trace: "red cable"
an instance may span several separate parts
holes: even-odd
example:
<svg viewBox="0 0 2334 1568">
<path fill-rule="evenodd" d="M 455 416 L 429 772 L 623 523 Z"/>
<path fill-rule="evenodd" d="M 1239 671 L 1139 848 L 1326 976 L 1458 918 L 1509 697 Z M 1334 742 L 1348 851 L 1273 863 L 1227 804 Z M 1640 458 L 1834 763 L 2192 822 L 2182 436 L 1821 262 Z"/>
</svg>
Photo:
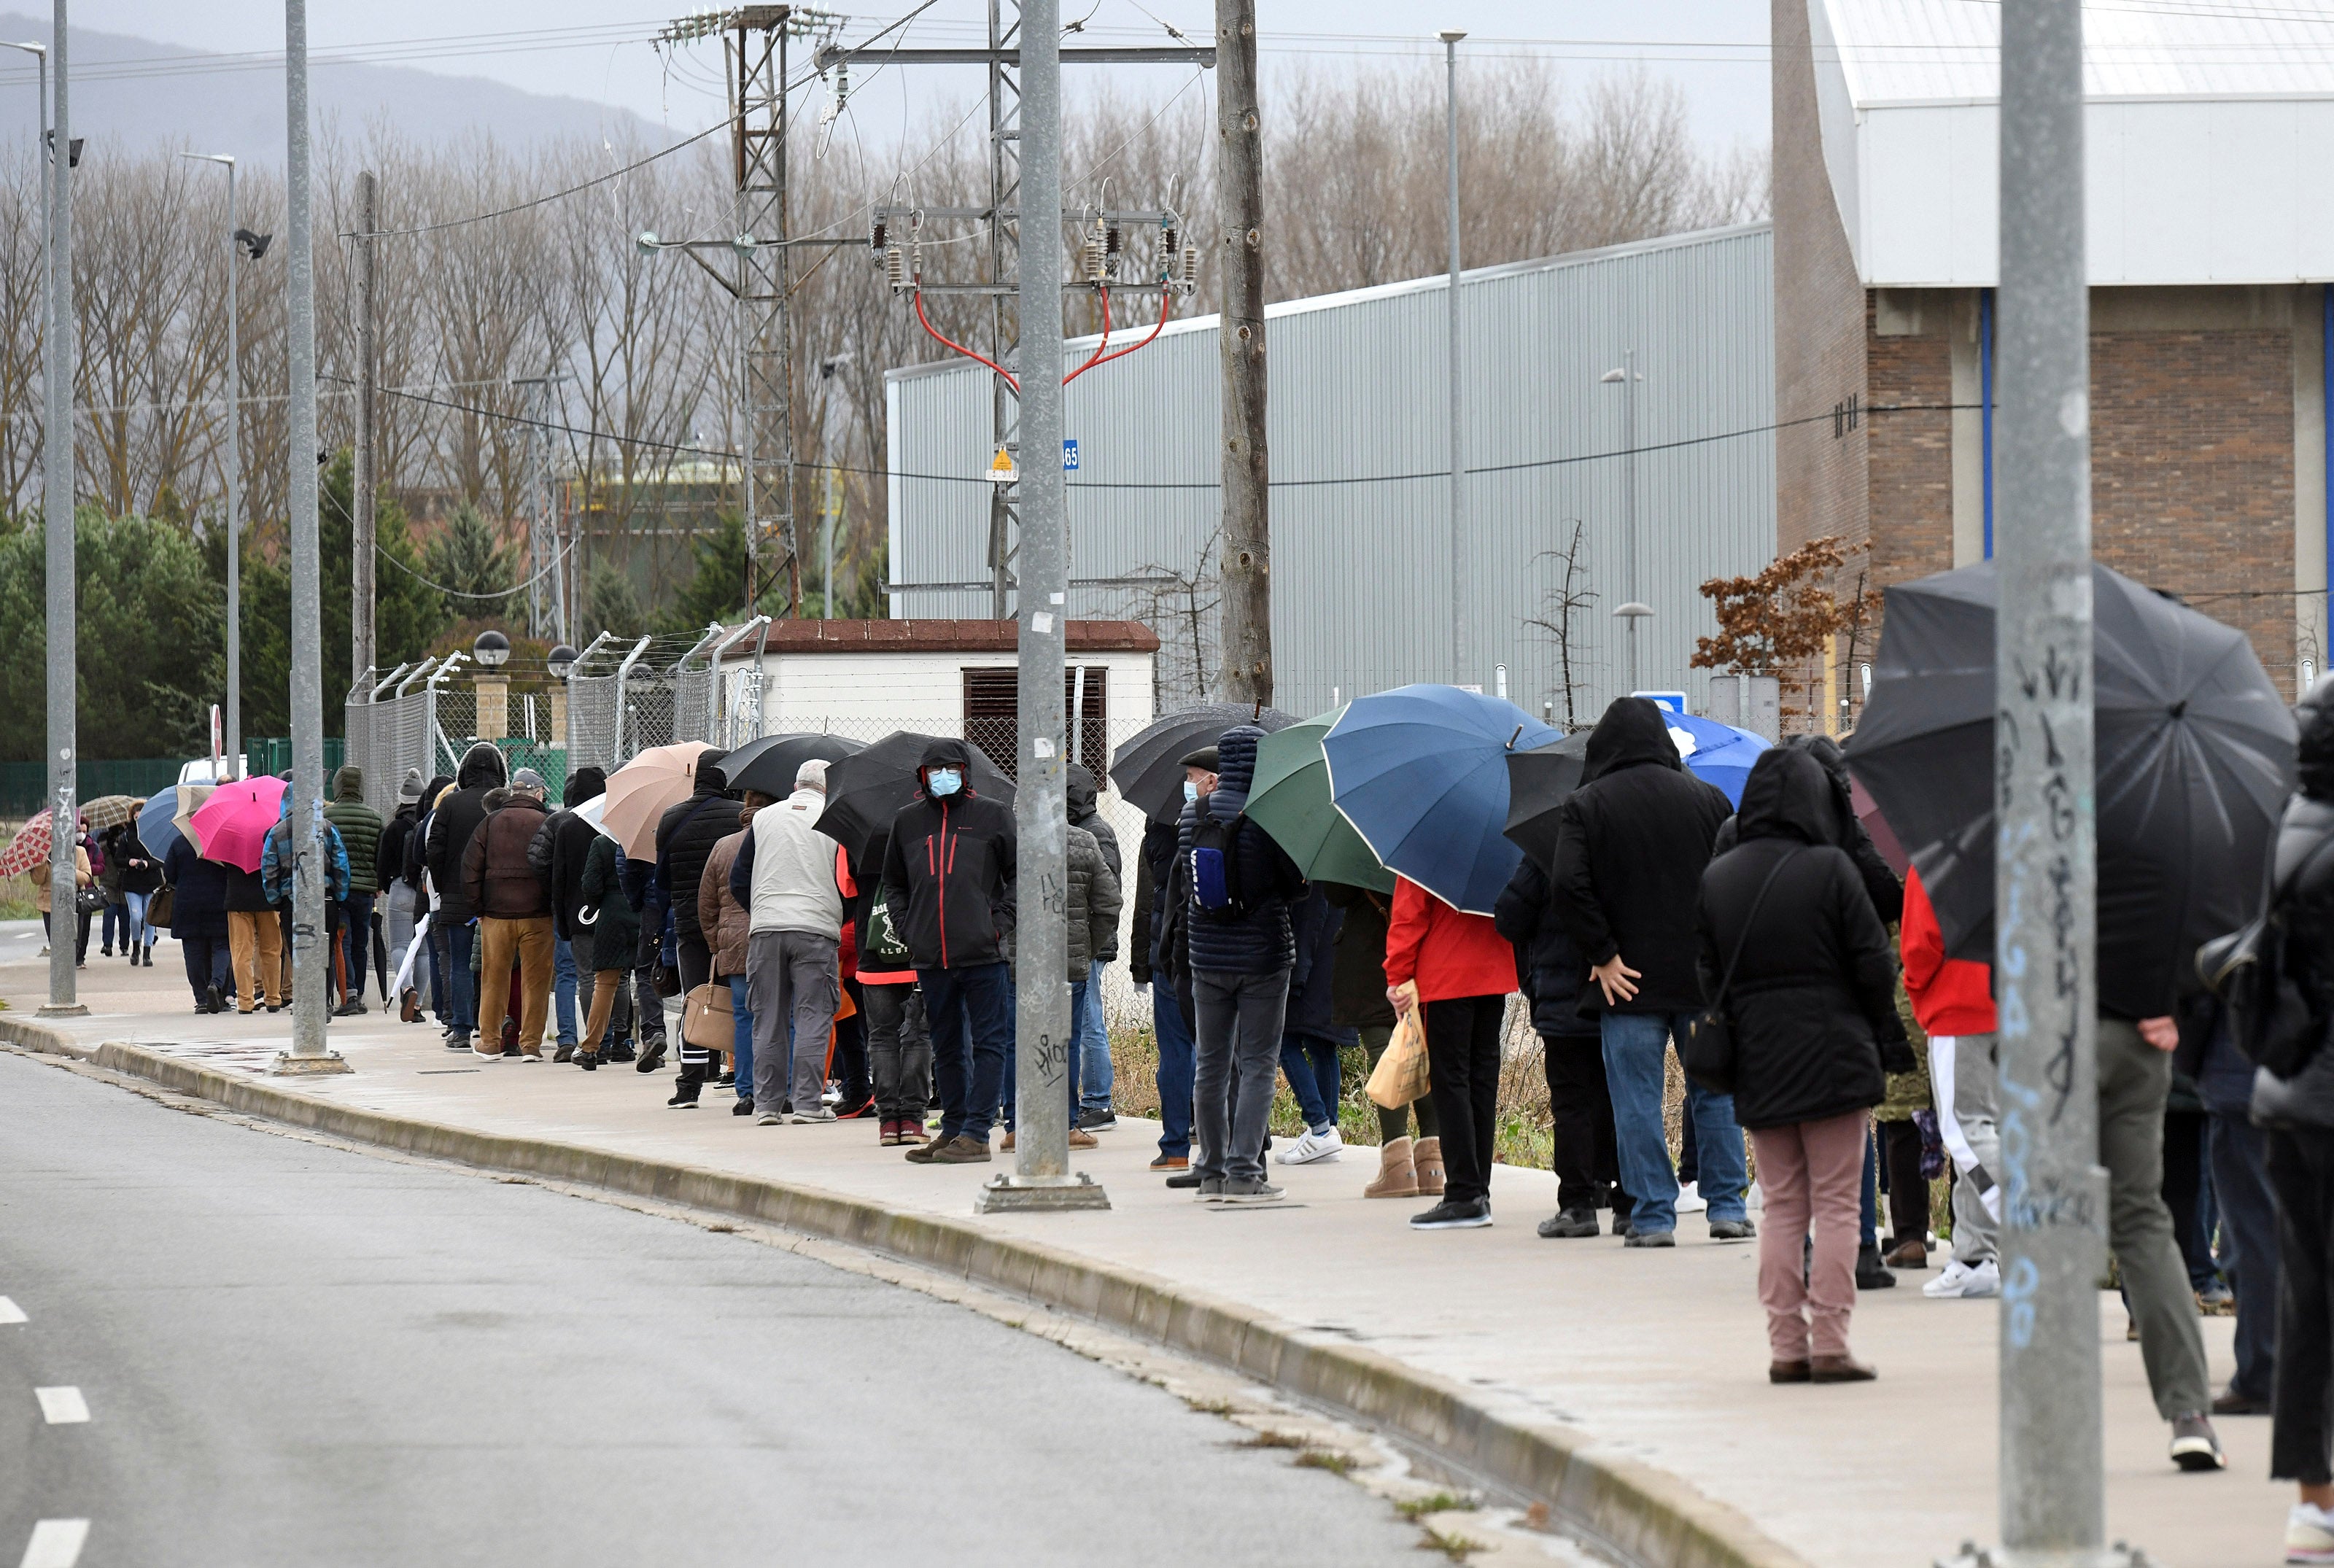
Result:
<svg viewBox="0 0 2334 1568">
<path fill-rule="evenodd" d="M 962 355 L 983 364 L 1007 381 L 1018 397 L 1018 380 L 1000 366 L 976 351 L 959 343 L 940 333 L 931 324 L 921 303 L 921 288 L 912 291 L 916 315 L 924 331 L 937 341 Z"/>
<path fill-rule="evenodd" d="M 1100 296 L 1103 317 L 1102 336 L 1096 349 L 1087 361 L 1064 379 L 1065 387 L 1100 361 L 1108 344 L 1110 330 L 1110 323 L 1107 286 L 1100 286 Z"/>
<path fill-rule="evenodd" d="M 1136 351 L 1146 346 L 1157 337 L 1169 317 L 1172 307 L 1172 294 L 1163 289 L 1162 294 L 1162 315 L 1151 332 L 1142 341 L 1108 355 L 1099 355 L 1081 367 L 1068 379 L 1073 380 L 1086 370 Z"/>
</svg>

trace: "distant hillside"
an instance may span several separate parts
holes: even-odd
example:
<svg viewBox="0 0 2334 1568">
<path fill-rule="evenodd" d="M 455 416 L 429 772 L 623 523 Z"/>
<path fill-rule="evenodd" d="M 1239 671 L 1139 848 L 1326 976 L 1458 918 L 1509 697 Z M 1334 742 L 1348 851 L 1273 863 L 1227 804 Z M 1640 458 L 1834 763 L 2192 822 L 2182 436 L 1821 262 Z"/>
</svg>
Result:
<svg viewBox="0 0 2334 1568">
<path fill-rule="evenodd" d="M 243 62 L 140 37 L 74 28 L 70 36 L 72 131 L 82 138 L 113 139 L 134 149 L 159 145 L 230 152 L 254 164 L 280 165 L 285 135 L 284 85 L 280 65 L 240 67 Z M 321 63 L 312 66 L 311 95 L 319 131 L 330 125 L 352 142 L 379 119 L 424 145 L 452 140 L 474 130 L 489 130 L 506 147 L 569 137 L 610 137 L 656 145 L 668 139 L 662 129 L 626 110 L 582 99 L 537 95 L 481 78 L 443 75 L 407 67 Z M 30 136 L 36 114 L 35 62 L 27 55 L 0 51 L 0 137 Z M 50 19 L 0 10 L 0 39 L 44 42 L 50 37 Z"/>
</svg>

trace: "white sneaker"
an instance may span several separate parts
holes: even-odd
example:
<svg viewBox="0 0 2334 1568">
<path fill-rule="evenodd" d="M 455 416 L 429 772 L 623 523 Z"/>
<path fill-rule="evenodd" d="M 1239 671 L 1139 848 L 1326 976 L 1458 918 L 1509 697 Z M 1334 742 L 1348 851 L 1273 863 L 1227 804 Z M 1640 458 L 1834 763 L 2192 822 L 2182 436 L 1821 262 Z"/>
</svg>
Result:
<svg viewBox="0 0 2334 1568">
<path fill-rule="evenodd" d="M 1999 1296 L 2001 1288 L 1998 1264 L 1992 1259 L 1972 1266 L 1953 1260 L 1937 1278 L 1924 1286 L 1924 1294 L 1934 1299 L 1981 1299 Z"/>
<path fill-rule="evenodd" d="M 1333 1126 L 1324 1132 L 1316 1133 L 1308 1130 L 1287 1148 L 1277 1152 L 1275 1158 L 1278 1163 L 1291 1165 L 1336 1161 L 1340 1158 L 1343 1147 L 1342 1139 L 1337 1130 Z"/>
<path fill-rule="evenodd" d="M 1681 1185 L 1674 1207 L 1675 1213 L 1683 1214 L 1705 1211 L 1708 1207 L 1707 1200 L 1698 1193 L 1698 1183 L 1686 1183 Z"/>
<path fill-rule="evenodd" d="M 2298 1503 L 2291 1508 L 2285 1536 L 2285 1563 L 2297 1564 L 2320 1564 L 2334 1563 L 2334 1514 L 2309 1503 Z"/>
<path fill-rule="evenodd" d="M 758 1113 L 755 1119 L 755 1126 L 775 1126 L 783 1124 L 785 1118 L 774 1111 Z"/>
</svg>

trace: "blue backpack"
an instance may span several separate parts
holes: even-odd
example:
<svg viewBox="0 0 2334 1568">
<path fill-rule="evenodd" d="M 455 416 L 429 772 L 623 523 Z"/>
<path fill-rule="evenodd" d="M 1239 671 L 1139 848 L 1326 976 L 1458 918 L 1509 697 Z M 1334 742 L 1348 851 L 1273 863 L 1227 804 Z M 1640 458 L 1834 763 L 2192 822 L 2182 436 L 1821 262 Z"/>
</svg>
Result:
<svg viewBox="0 0 2334 1568">
<path fill-rule="evenodd" d="M 1239 881 L 1237 849 L 1239 830 L 1246 818 L 1243 811 L 1227 822 L 1215 818 L 1208 812 L 1208 801 L 1201 800 L 1189 859 L 1193 902 L 1205 912 L 1226 919 L 1238 919 L 1249 911 Z"/>
</svg>

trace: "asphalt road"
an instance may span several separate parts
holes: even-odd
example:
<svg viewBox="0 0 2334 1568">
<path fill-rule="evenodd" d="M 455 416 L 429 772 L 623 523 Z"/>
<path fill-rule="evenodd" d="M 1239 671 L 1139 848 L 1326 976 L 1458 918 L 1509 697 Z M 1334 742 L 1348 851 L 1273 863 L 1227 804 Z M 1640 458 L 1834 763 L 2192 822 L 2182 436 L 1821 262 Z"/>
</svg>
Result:
<svg viewBox="0 0 2334 1568">
<path fill-rule="evenodd" d="M 0 1563 L 69 1568 L 73 1531 L 38 1522 L 88 1519 L 83 1565 L 487 1564 L 1418 1564 L 1417 1535 L 1360 1488 L 1271 1451 L 1232 1447 L 1236 1429 L 1150 1387 L 963 1309 L 743 1239 L 543 1189 L 369 1158 L 190 1115 L 53 1067 L 0 1053 L 0 1292 L 26 1319 L 0 1307 Z"/>
</svg>

